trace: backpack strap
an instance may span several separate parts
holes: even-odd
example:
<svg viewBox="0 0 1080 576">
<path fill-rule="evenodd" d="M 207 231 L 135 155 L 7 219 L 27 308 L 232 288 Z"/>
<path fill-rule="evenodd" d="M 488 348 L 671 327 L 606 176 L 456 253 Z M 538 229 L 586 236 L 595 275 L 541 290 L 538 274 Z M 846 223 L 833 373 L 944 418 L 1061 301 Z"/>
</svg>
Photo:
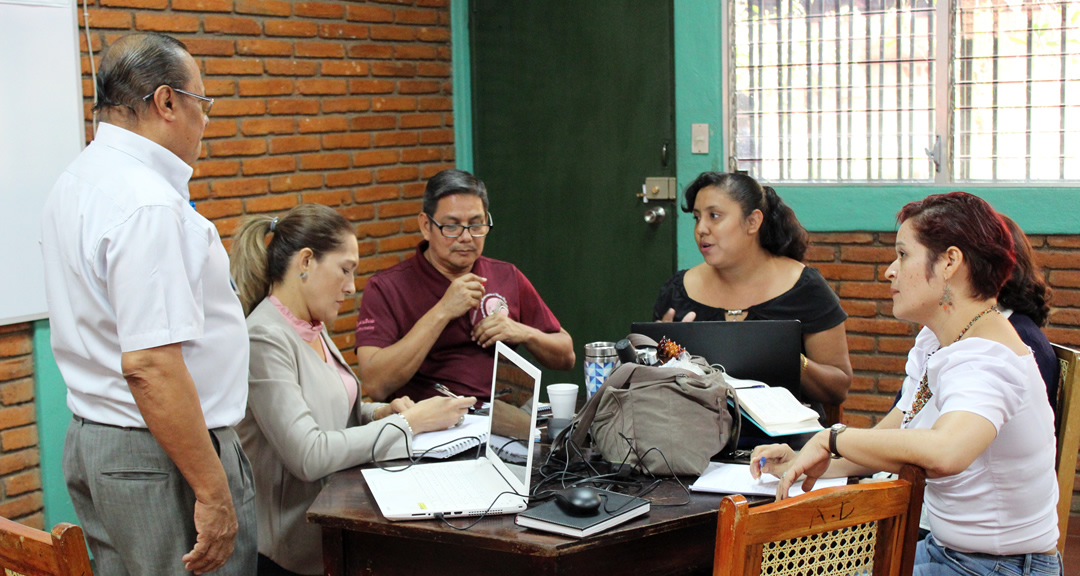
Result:
<svg viewBox="0 0 1080 576">
<path fill-rule="evenodd" d="M 583 447 L 587 435 L 597 412 L 600 400 L 604 392 L 609 389 L 621 389 L 627 386 L 633 373 L 639 369 L 647 367 L 637 364 L 622 364 L 612 372 L 605 381 L 601 388 L 597 390 L 574 419 L 573 423 L 566 430 L 574 429 L 574 434 L 568 439 L 579 447 Z"/>
</svg>

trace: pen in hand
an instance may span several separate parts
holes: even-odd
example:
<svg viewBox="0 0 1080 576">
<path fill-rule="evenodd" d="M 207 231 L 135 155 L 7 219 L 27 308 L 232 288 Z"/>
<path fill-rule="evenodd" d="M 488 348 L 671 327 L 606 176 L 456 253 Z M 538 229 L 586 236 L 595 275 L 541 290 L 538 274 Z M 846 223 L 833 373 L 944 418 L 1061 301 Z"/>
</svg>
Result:
<svg viewBox="0 0 1080 576">
<path fill-rule="evenodd" d="M 435 383 L 434 387 L 439 393 L 452 398 L 462 398 L 458 395 L 449 390 L 449 389 L 440 383 Z"/>
<path fill-rule="evenodd" d="M 761 456 L 759 462 L 759 475 L 757 479 L 758 484 L 763 483 L 763 477 L 764 471 L 763 469 L 766 463 L 767 459 L 765 456 Z"/>
<path fill-rule="evenodd" d="M 440 383 L 435 383 L 434 386 L 435 390 L 441 394 L 455 399 L 462 398 L 462 396 L 456 394 Z M 471 413 L 475 412 L 475 406 L 469 406 L 468 411 Z"/>
</svg>

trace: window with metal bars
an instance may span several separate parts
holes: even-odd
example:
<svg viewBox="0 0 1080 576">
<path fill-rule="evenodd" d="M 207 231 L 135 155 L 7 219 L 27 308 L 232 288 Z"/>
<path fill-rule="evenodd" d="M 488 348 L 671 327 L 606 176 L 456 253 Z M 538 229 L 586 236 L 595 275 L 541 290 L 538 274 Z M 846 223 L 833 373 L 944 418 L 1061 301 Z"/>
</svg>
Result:
<svg viewBox="0 0 1080 576">
<path fill-rule="evenodd" d="M 1056 183 L 1080 180 L 1080 3 L 1075 0 L 955 0 L 938 3 L 933 0 L 734 0 L 730 3 L 728 46 L 729 137 L 732 167 L 772 183 L 915 182 L 927 183 L 1040 181 Z"/>
</svg>

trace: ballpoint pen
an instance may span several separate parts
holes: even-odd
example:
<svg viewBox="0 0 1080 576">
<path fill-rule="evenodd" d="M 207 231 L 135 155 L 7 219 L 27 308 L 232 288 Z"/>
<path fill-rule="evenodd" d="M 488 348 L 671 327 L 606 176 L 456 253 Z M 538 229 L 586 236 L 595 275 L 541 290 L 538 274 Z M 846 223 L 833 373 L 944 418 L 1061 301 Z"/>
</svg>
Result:
<svg viewBox="0 0 1080 576">
<path fill-rule="evenodd" d="M 456 394 L 440 383 L 435 383 L 434 386 L 437 392 L 446 396 L 457 399 L 458 398 L 462 398 L 461 396 Z M 468 411 L 472 413 L 476 412 L 475 406 L 469 406 Z"/>
<path fill-rule="evenodd" d="M 458 395 L 449 390 L 449 389 L 440 383 L 435 383 L 434 387 L 436 391 L 446 396 L 453 398 L 462 398 Z"/>
</svg>

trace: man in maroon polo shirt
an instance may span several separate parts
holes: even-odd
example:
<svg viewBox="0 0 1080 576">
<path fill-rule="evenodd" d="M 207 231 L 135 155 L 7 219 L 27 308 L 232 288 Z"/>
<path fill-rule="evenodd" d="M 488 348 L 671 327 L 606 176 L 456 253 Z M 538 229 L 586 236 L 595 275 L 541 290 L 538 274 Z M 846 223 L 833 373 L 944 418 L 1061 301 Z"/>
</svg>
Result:
<svg viewBox="0 0 1080 576">
<path fill-rule="evenodd" d="M 458 170 L 445 170 L 435 175 L 426 186 L 419 226 L 424 239 L 417 248 L 416 256 L 371 277 L 364 291 L 356 331 L 356 349 L 364 393 L 379 401 L 405 396 L 417 401 L 435 395 L 434 383 L 441 383 L 459 395 L 486 398 L 490 393 L 495 342 L 501 341 L 512 346 L 523 345 L 545 367 L 558 370 L 571 370 L 576 359 L 571 338 L 525 276 L 513 264 L 481 256 L 487 234 L 493 227 L 485 185 L 472 174 Z"/>
</svg>

